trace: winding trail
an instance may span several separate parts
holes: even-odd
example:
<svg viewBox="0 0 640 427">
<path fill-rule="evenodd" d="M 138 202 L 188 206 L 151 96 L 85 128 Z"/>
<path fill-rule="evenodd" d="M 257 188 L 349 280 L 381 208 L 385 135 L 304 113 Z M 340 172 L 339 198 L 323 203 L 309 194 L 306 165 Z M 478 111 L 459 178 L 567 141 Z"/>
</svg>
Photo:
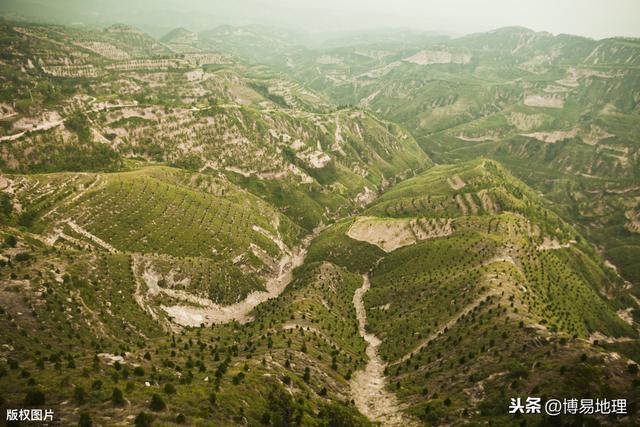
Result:
<svg viewBox="0 0 640 427">
<path fill-rule="evenodd" d="M 63 124 L 65 120 L 56 120 L 54 121 L 45 121 L 37 125 L 33 128 L 18 133 L 0 137 L 0 142 L 9 141 L 13 141 L 18 139 L 27 134 L 48 130 L 59 126 Z"/>
<path fill-rule="evenodd" d="M 421 425 L 417 421 L 402 412 L 401 407 L 395 395 L 385 389 L 386 382 L 384 371 L 386 365 L 378 354 L 378 348 L 382 341 L 374 335 L 366 332 L 366 312 L 362 296 L 371 288 L 368 275 L 363 275 L 363 285 L 354 292 L 353 302 L 357 315 L 359 333 L 368 344 L 366 351 L 368 362 L 364 370 L 356 372 L 350 384 L 352 397 L 358 410 L 372 421 L 380 423 L 384 426 L 414 426 Z"/>
<path fill-rule="evenodd" d="M 453 317 L 438 329 L 422 340 L 413 350 L 389 365 L 393 366 L 405 362 L 418 353 L 432 341 L 447 330 L 452 328 L 459 320 L 481 305 L 489 297 L 500 294 L 496 291 L 490 291 L 479 295 L 476 299 L 461 310 Z"/>
<path fill-rule="evenodd" d="M 0 142 L 9 141 L 13 141 L 21 138 L 22 136 L 37 132 L 44 131 L 58 127 L 64 124 L 67 119 L 65 117 L 58 120 L 46 120 L 38 124 L 33 128 L 16 133 L 0 137 Z M 85 113 L 92 113 L 107 110 L 121 108 L 126 108 L 139 107 L 138 103 L 111 104 L 107 103 L 100 103 L 95 107 L 85 110 Z M 91 97 L 92 99 L 87 105 L 93 105 L 96 101 L 96 97 Z"/>
<path fill-rule="evenodd" d="M 109 252 L 113 254 L 118 253 L 118 250 L 111 245 L 88 231 L 73 221 L 68 219 L 66 222 L 72 230 L 86 238 Z"/>
</svg>

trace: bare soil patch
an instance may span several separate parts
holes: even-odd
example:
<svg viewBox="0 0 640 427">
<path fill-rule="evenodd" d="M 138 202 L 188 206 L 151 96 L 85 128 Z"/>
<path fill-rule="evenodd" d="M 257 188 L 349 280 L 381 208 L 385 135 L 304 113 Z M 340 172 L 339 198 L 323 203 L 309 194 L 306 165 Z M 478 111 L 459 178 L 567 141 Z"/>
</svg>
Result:
<svg viewBox="0 0 640 427">
<path fill-rule="evenodd" d="M 354 222 L 348 230 L 347 235 L 355 240 L 364 241 L 377 246 L 387 252 L 391 252 L 399 248 L 413 244 L 418 241 L 450 235 L 453 232 L 450 220 L 413 218 L 414 219 L 382 219 L 370 217 L 363 217 Z"/>
</svg>

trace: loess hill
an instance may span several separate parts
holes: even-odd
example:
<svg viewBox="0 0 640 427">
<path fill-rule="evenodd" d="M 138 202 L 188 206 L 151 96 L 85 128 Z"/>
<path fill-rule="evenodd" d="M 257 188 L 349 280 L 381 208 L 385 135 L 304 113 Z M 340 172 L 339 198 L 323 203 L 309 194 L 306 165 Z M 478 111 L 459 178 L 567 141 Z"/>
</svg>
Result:
<svg viewBox="0 0 640 427">
<path fill-rule="evenodd" d="M 56 405 L 65 425 L 198 425 L 350 426 L 387 425 L 514 425 L 507 412 L 510 397 L 627 398 L 630 412 L 626 417 L 579 417 L 585 425 L 636 425 L 638 417 L 640 295 L 636 251 L 638 246 L 637 165 L 637 40 L 596 41 L 511 28 L 460 38 L 406 34 L 334 41 L 335 48 L 301 47 L 294 34 L 260 27 L 223 27 L 199 34 L 180 27 L 158 40 L 126 24 L 95 28 L 0 22 L 0 342 L 0 404 Z M 514 420 L 523 426 L 576 422 L 576 418 L 524 415 Z"/>
</svg>

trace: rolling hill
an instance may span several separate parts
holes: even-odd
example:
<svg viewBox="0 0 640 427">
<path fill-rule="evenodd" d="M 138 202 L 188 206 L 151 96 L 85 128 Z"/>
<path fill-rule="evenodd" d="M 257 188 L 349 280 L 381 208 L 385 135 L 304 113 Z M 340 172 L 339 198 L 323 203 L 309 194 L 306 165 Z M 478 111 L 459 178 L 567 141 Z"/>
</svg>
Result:
<svg viewBox="0 0 640 427">
<path fill-rule="evenodd" d="M 271 425 L 275 426 L 562 425 L 637 425 L 640 309 L 638 142 L 638 42 L 630 39 L 594 40 L 512 27 L 458 38 L 408 32 L 361 34 L 303 47 L 300 34 L 257 26 L 225 26 L 200 33 L 179 27 L 158 39 L 123 23 L 100 28 L 0 21 L 0 237 L 0 405 L 56 406 L 63 425 Z M 627 399 L 628 415 L 509 415 L 509 399 L 521 396 L 566 399 Z"/>
</svg>

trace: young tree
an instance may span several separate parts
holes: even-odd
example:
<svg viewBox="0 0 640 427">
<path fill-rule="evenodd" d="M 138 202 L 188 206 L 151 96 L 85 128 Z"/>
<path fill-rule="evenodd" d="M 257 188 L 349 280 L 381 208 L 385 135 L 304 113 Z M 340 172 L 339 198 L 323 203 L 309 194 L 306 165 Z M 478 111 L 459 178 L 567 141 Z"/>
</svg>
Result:
<svg viewBox="0 0 640 427">
<path fill-rule="evenodd" d="M 150 427 L 152 423 L 153 418 L 151 415 L 144 412 L 140 412 L 136 417 L 134 421 L 134 425 L 137 427 Z"/>
<path fill-rule="evenodd" d="M 161 396 L 157 394 L 153 394 L 149 405 L 150 409 L 156 412 L 164 410 L 166 407 L 166 405 L 164 401 Z"/>
<path fill-rule="evenodd" d="M 119 388 L 115 387 L 112 392 L 112 403 L 117 406 L 121 406 L 125 404 L 125 402 L 124 397 L 122 392 Z"/>
<path fill-rule="evenodd" d="M 34 389 L 27 392 L 23 403 L 27 406 L 39 406 L 44 405 L 46 400 L 43 392 L 37 389 Z"/>
<path fill-rule="evenodd" d="M 89 413 L 85 412 L 81 412 L 78 424 L 79 427 L 92 427 L 93 425 L 92 419 Z"/>
</svg>

